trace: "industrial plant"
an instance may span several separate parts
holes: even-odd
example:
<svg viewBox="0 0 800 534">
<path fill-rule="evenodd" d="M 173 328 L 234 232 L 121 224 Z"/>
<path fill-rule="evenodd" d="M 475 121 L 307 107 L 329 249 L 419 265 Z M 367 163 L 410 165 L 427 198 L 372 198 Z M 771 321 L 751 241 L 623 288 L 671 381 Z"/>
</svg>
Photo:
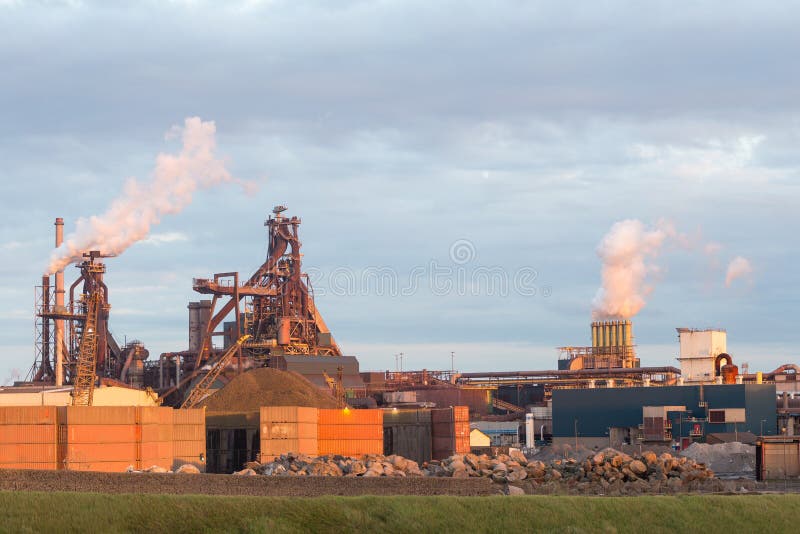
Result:
<svg viewBox="0 0 800 534">
<path fill-rule="evenodd" d="M 543 447 L 567 446 L 592 450 L 605 447 L 648 446 L 682 451 L 697 443 L 757 440 L 765 460 L 776 446 L 791 452 L 795 460 L 783 474 L 800 475 L 798 366 L 789 363 L 771 372 L 741 370 L 727 350 L 727 333 L 720 329 L 678 328 L 678 366 L 644 366 L 637 354 L 632 319 L 613 317 L 590 322 L 586 345 L 558 347 L 554 369 L 465 371 L 447 370 L 372 371 L 359 369 L 358 357 L 344 354 L 323 318 L 308 275 L 303 272 L 300 234 L 301 218 L 286 215 L 287 207 L 277 205 L 265 221 L 267 246 L 266 260 L 250 274 L 241 275 L 235 264 L 225 273 L 199 273 L 191 284 L 199 299 L 188 303 L 188 345 L 152 358 L 144 337 L 121 344 L 111 333 L 113 291 L 104 280 L 111 254 L 103 250 L 84 251 L 74 280 L 65 280 L 64 268 L 43 277 L 36 289 L 34 361 L 26 380 L 0 390 L 0 408 L 39 405 L 58 407 L 57 411 L 24 424 L 67 425 L 94 417 L 75 410 L 126 406 L 135 411 L 116 414 L 135 428 L 144 416 L 165 427 L 162 448 L 131 437 L 136 447 L 119 446 L 119 454 L 110 459 L 52 434 L 60 452 L 45 459 L 0 458 L 0 467 L 21 466 L 49 469 L 119 470 L 125 466 L 163 460 L 165 470 L 182 458 L 205 472 L 231 472 L 290 453 L 313 455 L 400 455 L 424 465 L 471 451 L 523 450 L 532 453 Z M 63 245 L 64 220 L 55 219 L 55 247 Z M 142 457 L 142 447 L 159 449 Z M 762 462 L 763 472 L 776 469 Z M 161 415 L 140 410 L 165 410 Z"/>
</svg>

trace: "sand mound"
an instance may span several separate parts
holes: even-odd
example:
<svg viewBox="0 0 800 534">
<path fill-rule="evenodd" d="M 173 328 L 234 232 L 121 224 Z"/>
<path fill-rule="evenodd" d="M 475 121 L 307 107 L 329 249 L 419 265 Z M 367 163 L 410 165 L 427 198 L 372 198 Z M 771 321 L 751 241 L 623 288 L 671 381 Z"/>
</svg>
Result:
<svg viewBox="0 0 800 534">
<path fill-rule="evenodd" d="M 297 373 L 268 368 L 257 368 L 244 373 L 236 377 L 201 403 L 210 412 L 238 412 L 257 411 L 262 406 L 297 406 L 323 408 L 337 408 L 337 401 L 329 394 L 319 389 L 304 377 Z"/>
</svg>

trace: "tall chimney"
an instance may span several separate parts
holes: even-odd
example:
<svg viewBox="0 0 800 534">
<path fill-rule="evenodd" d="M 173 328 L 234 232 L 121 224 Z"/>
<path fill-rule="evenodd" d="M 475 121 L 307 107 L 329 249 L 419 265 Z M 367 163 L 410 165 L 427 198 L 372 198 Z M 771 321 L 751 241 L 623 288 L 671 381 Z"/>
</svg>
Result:
<svg viewBox="0 0 800 534">
<path fill-rule="evenodd" d="M 55 319 L 55 337 L 54 341 L 55 347 L 55 386 L 62 386 L 64 378 L 63 373 L 64 320 L 64 319 Z M 64 272 L 62 268 L 55 275 L 55 305 L 59 312 L 64 310 L 64 298 L 65 294 L 64 287 Z M 55 218 L 55 245 L 57 249 L 63 242 L 63 218 Z"/>
<path fill-rule="evenodd" d="M 591 326 L 592 338 L 592 347 L 597 347 L 599 346 L 598 339 L 598 323 L 596 322 L 592 322 Z"/>
<path fill-rule="evenodd" d="M 610 341 L 609 346 L 613 347 L 617 346 L 617 321 L 611 321 L 610 324 Z"/>
</svg>

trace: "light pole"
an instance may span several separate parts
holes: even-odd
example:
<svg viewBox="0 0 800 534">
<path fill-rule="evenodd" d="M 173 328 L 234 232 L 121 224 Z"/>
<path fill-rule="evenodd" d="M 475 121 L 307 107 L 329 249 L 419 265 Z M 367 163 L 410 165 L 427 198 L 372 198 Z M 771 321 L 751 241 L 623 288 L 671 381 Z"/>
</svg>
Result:
<svg viewBox="0 0 800 534">
<path fill-rule="evenodd" d="M 402 352 L 401 351 L 399 355 L 400 357 L 400 372 L 403 372 L 403 359 L 404 353 Z"/>
<path fill-rule="evenodd" d="M 574 419 L 574 428 L 575 444 L 575 448 L 577 452 L 578 444 L 578 429 L 577 431 L 578 423 L 578 418 Z"/>
<path fill-rule="evenodd" d="M 451 374 L 454 374 L 454 351 L 451 351 Z"/>
</svg>

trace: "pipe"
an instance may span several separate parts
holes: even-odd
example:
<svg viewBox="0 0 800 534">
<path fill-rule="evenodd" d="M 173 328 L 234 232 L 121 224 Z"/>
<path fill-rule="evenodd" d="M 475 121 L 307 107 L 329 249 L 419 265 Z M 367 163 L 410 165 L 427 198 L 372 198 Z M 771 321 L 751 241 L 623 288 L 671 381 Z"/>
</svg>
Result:
<svg viewBox="0 0 800 534">
<path fill-rule="evenodd" d="M 55 386 L 63 386 L 63 365 L 64 323 L 63 319 L 55 319 L 55 336 L 54 340 L 55 350 Z M 64 272 L 63 268 L 55 273 L 55 306 L 59 311 L 63 310 L 65 293 L 64 288 Z M 63 218 L 59 217 L 55 219 L 55 245 L 57 249 L 63 242 L 63 231 L 64 223 Z"/>
</svg>

